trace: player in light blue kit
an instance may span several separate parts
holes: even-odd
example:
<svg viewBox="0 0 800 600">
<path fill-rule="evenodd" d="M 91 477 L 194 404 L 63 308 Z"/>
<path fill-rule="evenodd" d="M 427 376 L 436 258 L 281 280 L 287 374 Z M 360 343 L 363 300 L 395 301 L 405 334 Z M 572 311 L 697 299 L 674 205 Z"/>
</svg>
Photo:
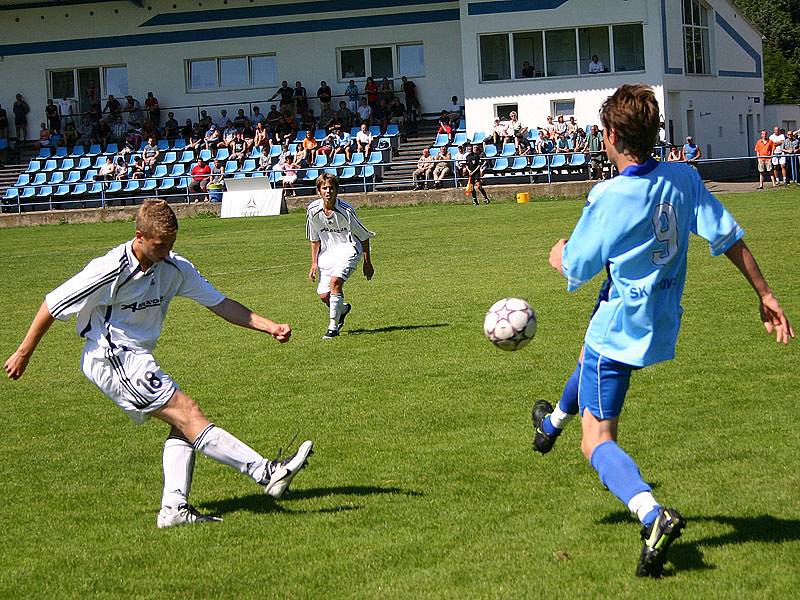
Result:
<svg viewBox="0 0 800 600">
<path fill-rule="evenodd" d="M 686 520 L 675 510 L 658 504 L 634 461 L 616 443 L 618 421 L 633 370 L 673 358 L 682 312 L 680 302 L 685 282 L 689 232 L 709 240 L 711 255 L 725 254 L 749 281 L 759 297 L 761 318 L 768 333 L 775 333 L 778 342 L 787 343 L 795 334 L 742 237 L 744 232 L 720 202 L 709 193 L 695 170 L 680 163 L 659 163 L 649 157 L 659 131 L 659 107 L 651 88 L 641 85 L 621 86 L 602 106 L 601 117 L 608 156 L 621 175 L 595 186 L 569 241 L 560 239 L 550 251 L 550 264 L 567 278 L 569 291 L 573 291 L 605 269 L 609 275 L 588 328 L 579 369 L 570 377 L 561 401 L 554 410 L 545 400 L 534 404 L 534 450 L 548 452 L 571 415 L 581 412 L 582 450 L 605 486 L 641 520 L 644 543 L 636 572 L 638 576 L 661 577 L 670 544 L 679 537 Z"/>
</svg>

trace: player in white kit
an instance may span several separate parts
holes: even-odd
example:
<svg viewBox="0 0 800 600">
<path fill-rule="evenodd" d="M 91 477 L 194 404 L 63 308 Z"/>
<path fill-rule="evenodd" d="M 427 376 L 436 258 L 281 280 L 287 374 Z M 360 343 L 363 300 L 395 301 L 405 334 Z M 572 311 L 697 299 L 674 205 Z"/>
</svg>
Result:
<svg viewBox="0 0 800 600">
<path fill-rule="evenodd" d="M 232 299 L 227 298 L 206 281 L 190 262 L 171 251 L 177 235 L 178 222 L 173 211 L 164 200 L 144 200 L 137 214 L 135 238 L 93 260 L 79 273 L 47 295 L 21 344 L 5 363 L 4 368 L 11 380 L 22 376 L 36 347 L 56 319 L 65 320 L 76 314 L 78 333 L 86 339 L 82 357 L 82 369 L 87 378 L 140 425 L 151 416 L 168 423 L 171 429 L 163 449 L 164 488 L 157 523 L 158 528 L 222 520 L 198 513 L 188 502 L 194 464 L 194 452 L 198 451 L 249 476 L 271 496 L 280 498 L 300 468 L 305 464 L 314 444 L 306 440 L 294 455 L 284 460 L 269 460 L 221 428 L 208 421 L 197 404 L 162 369 L 152 353 L 160 335 L 169 303 L 175 295 L 191 298 L 233 324 L 268 333 L 282 344 L 290 339 L 291 327 L 260 316 Z"/>
<path fill-rule="evenodd" d="M 338 199 L 339 185 L 337 177 L 327 173 L 319 176 L 315 182 L 320 197 L 308 206 L 306 232 L 311 245 L 311 265 L 308 276 L 313 282 L 318 278 L 318 293 L 320 298 L 329 308 L 330 321 L 323 339 L 330 339 L 338 336 L 345 319 L 352 306 L 344 302 L 343 286 L 357 266 L 363 255 L 363 272 L 368 281 L 372 278 L 374 271 L 370 256 L 369 238 L 376 235 L 365 228 L 350 205 Z"/>
</svg>

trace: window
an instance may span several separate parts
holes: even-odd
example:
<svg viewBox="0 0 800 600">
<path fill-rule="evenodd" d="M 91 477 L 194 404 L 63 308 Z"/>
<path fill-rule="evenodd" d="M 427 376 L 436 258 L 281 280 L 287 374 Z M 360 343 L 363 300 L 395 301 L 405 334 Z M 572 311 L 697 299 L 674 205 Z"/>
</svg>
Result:
<svg viewBox="0 0 800 600">
<path fill-rule="evenodd" d="M 424 48 L 422 43 L 407 43 L 409 44 L 386 45 L 371 47 L 343 49 L 338 49 L 339 61 L 339 81 L 347 81 L 351 79 L 364 79 L 370 76 L 379 80 L 385 77 L 391 79 L 404 75 L 411 77 L 420 77 L 425 75 L 424 54 Z"/>
<path fill-rule="evenodd" d="M 508 104 L 501 104 L 495 106 L 495 116 L 504 121 L 509 120 L 511 112 L 518 112 L 518 103 L 510 103 Z"/>
<path fill-rule="evenodd" d="M 547 57 L 547 76 L 560 76 L 577 74 L 577 54 L 575 29 L 569 29 L 567 30 L 554 30 L 545 32 L 545 36 Z"/>
<path fill-rule="evenodd" d="M 277 72 L 276 59 L 274 55 L 262 55 L 258 56 L 242 56 L 191 60 L 187 61 L 189 91 L 211 91 L 223 89 L 240 89 L 266 87 L 271 87 L 277 85 Z"/>
<path fill-rule="evenodd" d="M 59 99 L 64 97 L 71 98 L 76 98 L 75 92 L 74 73 L 71 69 L 70 71 L 65 71 L 51 72 L 51 87 L 50 85 L 51 93 L 50 97 Z"/>
<path fill-rule="evenodd" d="M 619 72 L 628 71 L 637 71 L 644 70 L 644 48 L 642 27 L 639 25 L 615 25 L 613 29 L 615 71 Z"/>
<path fill-rule="evenodd" d="M 692 74 L 710 74 L 709 44 L 708 10 L 699 0 L 683 0 L 683 20 L 686 72 Z"/>
<path fill-rule="evenodd" d="M 481 81 L 487 81 L 506 80 L 510 79 L 509 37 L 507 33 L 499 35 L 485 35 L 480 37 L 480 55 Z"/>
<path fill-rule="evenodd" d="M 551 101 L 551 115 L 563 115 L 567 117 L 574 115 L 575 101 L 574 99 L 566 99 L 562 100 L 555 100 Z"/>
<path fill-rule="evenodd" d="M 514 63 L 514 78 L 519 79 L 533 77 L 540 77 L 544 76 L 544 56 L 543 33 L 540 31 L 536 32 L 531 32 L 517 33 L 513 34 Z"/>
<path fill-rule="evenodd" d="M 125 97 L 129 93 L 127 67 L 123 66 L 120 67 L 108 67 L 104 68 L 104 75 L 105 79 L 104 92 L 107 95 L 113 95 L 117 98 Z"/>
<path fill-rule="evenodd" d="M 599 63 L 602 63 L 606 71 L 610 69 L 609 34 L 609 28 L 606 26 L 602 27 L 582 28 L 578 30 L 579 46 L 579 55 L 580 71 L 583 75 L 589 73 L 589 64 L 593 56 L 598 56 Z M 641 27 L 635 24 L 631 27 L 638 27 L 641 32 Z"/>
</svg>

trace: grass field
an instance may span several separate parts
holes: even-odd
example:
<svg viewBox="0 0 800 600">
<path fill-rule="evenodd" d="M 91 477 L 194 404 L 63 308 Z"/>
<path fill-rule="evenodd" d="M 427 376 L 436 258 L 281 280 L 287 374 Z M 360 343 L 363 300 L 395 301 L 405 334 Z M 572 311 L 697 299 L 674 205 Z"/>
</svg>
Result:
<svg viewBox="0 0 800 600">
<path fill-rule="evenodd" d="M 0 381 L 2 399 L 0 597 L 291 598 L 791 598 L 800 586 L 798 344 L 780 348 L 762 331 L 755 296 L 726 258 L 711 258 L 703 240 L 692 241 L 683 327 L 676 360 L 635 374 L 622 420 L 620 443 L 636 458 L 659 499 L 682 510 L 690 525 L 670 554 L 674 564 L 661 582 L 633 577 L 640 547 L 638 524 L 602 486 L 579 452 L 579 424 L 573 423 L 546 458 L 530 452 L 530 406 L 537 397 L 555 400 L 576 359 L 599 279 L 572 295 L 546 262 L 554 239 L 568 235 L 581 210 L 580 201 L 363 209 L 359 216 L 379 235 L 373 242 L 376 275 L 371 283 L 355 276 L 345 290 L 354 307 L 342 337 L 322 343 L 327 317 L 307 276 L 308 256 L 301 212 L 273 219 L 183 220 L 176 250 L 193 261 L 210 281 L 232 297 L 295 328 L 291 342 L 282 346 L 263 335 L 230 326 L 191 301 L 175 299 L 157 353 L 163 367 L 200 403 L 210 418 L 267 455 L 294 436 L 314 438 L 317 452 L 282 501 L 271 501 L 249 479 L 198 456 L 191 502 L 225 519 L 218 525 L 160 531 L 154 526 L 161 493 L 161 447 L 167 430 L 158 422 L 136 428 L 79 373 L 80 340 L 71 324 L 54 324 L 21 381 Z M 0 355 L 12 353 L 46 292 L 112 246 L 132 236 L 132 223 L 54 226 L 0 231 Z M 795 252 L 800 191 L 782 190 L 770 193 L 733 195 L 722 198 L 748 232 L 746 238 L 787 310 L 800 325 L 800 260 Z M 485 308 L 503 296 L 524 296 L 538 310 L 539 332 L 532 344 L 516 353 L 501 353 L 483 338 L 481 326 Z"/>
</svg>

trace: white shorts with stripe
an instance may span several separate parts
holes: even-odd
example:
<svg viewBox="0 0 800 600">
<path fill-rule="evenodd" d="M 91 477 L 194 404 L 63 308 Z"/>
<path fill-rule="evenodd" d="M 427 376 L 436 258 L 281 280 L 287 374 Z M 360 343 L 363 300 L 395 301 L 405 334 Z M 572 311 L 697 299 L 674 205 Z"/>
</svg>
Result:
<svg viewBox="0 0 800 600">
<path fill-rule="evenodd" d="M 355 270 L 361 258 L 361 253 L 357 253 L 352 255 L 340 255 L 336 256 L 330 261 L 324 259 L 328 257 L 320 256 L 319 271 L 319 278 L 317 290 L 318 294 L 325 294 L 331 291 L 331 278 L 336 277 L 346 281 Z"/>
<path fill-rule="evenodd" d="M 85 345 L 82 357 L 82 369 L 85 376 L 122 409 L 137 425 L 147 421 L 150 413 L 164 406 L 179 387 L 160 367 L 152 355 L 148 351 L 140 349 L 132 350 L 117 348 L 113 350 L 101 347 L 91 340 Z"/>
</svg>

